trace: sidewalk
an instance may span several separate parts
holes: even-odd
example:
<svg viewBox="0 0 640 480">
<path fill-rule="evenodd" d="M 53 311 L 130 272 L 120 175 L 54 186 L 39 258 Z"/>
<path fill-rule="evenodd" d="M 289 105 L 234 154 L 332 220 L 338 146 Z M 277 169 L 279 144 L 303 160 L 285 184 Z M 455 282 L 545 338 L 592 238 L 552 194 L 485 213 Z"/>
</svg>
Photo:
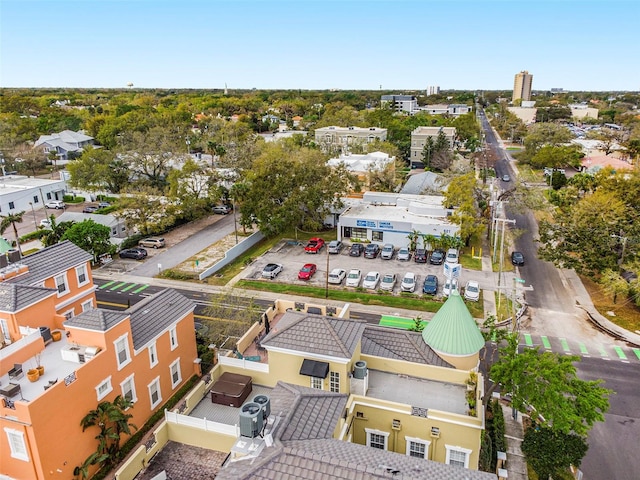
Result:
<svg viewBox="0 0 640 480">
<path fill-rule="evenodd" d="M 521 450 L 521 446 L 524 434 L 522 420 L 522 414 L 519 413 L 516 420 L 513 419 L 511 408 L 501 402 L 501 405 L 505 421 L 505 436 L 507 444 L 507 452 L 506 468 L 509 480 L 528 480 L 526 461 Z"/>
</svg>

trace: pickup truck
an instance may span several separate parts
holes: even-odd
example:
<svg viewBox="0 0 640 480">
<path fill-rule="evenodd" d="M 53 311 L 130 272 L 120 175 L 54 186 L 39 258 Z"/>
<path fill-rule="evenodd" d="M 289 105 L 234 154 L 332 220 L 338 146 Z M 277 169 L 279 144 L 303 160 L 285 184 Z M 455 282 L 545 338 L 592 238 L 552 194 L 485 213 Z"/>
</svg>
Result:
<svg viewBox="0 0 640 480">
<path fill-rule="evenodd" d="M 325 243 L 323 239 L 314 237 L 310 239 L 304 249 L 306 253 L 310 253 L 317 254 L 323 248 Z"/>
</svg>

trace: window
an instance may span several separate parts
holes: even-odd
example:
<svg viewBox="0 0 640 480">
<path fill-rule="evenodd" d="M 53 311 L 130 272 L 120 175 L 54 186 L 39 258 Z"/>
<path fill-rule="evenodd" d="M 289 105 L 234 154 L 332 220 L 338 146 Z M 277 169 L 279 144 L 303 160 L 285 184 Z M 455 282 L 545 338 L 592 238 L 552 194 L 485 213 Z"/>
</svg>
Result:
<svg viewBox="0 0 640 480">
<path fill-rule="evenodd" d="M 159 405 L 162 400 L 161 394 L 160 390 L 159 377 L 156 377 L 153 382 L 148 385 L 149 394 L 151 403 L 151 407 L 152 409 Z"/>
<path fill-rule="evenodd" d="M 446 452 L 446 458 L 445 463 L 451 465 L 455 465 L 464 467 L 468 468 L 470 453 L 473 451 L 460 447 L 451 446 L 445 444 Z"/>
<path fill-rule="evenodd" d="M 14 458 L 25 461 L 29 461 L 29 458 L 24 438 L 24 433 L 20 431 L 5 427 L 4 429 L 7 435 L 8 439 L 9 446 L 11 451 L 11 457 Z"/>
<path fill-rule="evenodd" d="M 340 391 L 340 376 L 339 372 L 332 372 L 334 371 L 330 372 L 330 391 L 335 393 L 339 393 Z"/>
<path fill-rule="evenodd" d="M 170 366 L 170 371 L 172 384 L 172 388 L 174 388 L 179 385 L 182 379 L 181 376 L 180 361 L 179 357 L 177 360 L 173 362 Z"/>
<path fill-rule="evenodd" d="M 351 227 L 343 227 L 343 237 L 346 238 L 350 238 L 351 236 Z"/>
<path fill-rule="evenodd" d="M 52 198 L 51 193 L 49 192 L 47 192 L 46 196 L 47 200 L 51 200 Z"/>
<path fill-rule="evenodd" d="M 170 341 L 171 350 L 174 350 L 178 345 L 176 328 L 172 327 L 169 331 Z"/>
<path fill-rule="evenodd" d="M 76 270 L 78 286 L 82 286 L 88 283 L 88 278 L 86 265 L 84 265 L 77 267 Z"/>
<path fill-rule="evenodd" d="M 423 439 L 409 437 L 405 437 L 406 443 L 406 455 L 409 456 L 419 458 L 428 459 L 428 450 L 431 442 Z"/>
<path fill-rule="evenodd" d="M 367 237 L 367 229 L 365 228 L 360 228 L 352 227 L 351 235 L 353 238 L 362 239 L 366 239 Z"/>
<path fill-rule="evenodd" d="M 73 309 L 68 311 L 63 314 L 67 320 L 72 319 L 70 318 L 74 317 L 74 311 Z"/>
<path fill-rule="evenodd" d="M 82 310 L 84 312 L 85 312 L 93 309 L 93 305 L 92 300 L 89 300 L 81 304 Z"/>
<path fill-rule="evenodd" d="M 150 345 L 148 349 L 150 362 L 150 367 L 153 367 L 158 364 L 158 360 L 156 346 L 155 342 L 151 345 Z"/>
<path fill-rule="evenodd" d="M 383 241 L 383 232 L 381 231 L 372 231 L 372 241 Z"/>
<path fill-rule="evenodd" d="M 134 403 L 137 401 L 136 390 L 135 392 L 134 374 L 126 378 L 120 385 L 122 393 L 122 397 Z"/>
<path fill-rule="evenodd" d="M 126 365 L 131 362 L 131 358 L 129 350 L 128 340 L 128 336 L 129 335 L 125 334 L 114 342 L 118 364 L 118 370 L 122 369 Z"/>
<path fill-rule="evenodd" d="M 66 274 L 62 274 L 55 277 L 56 289 L 57 287 L 58 292 L 58 296 L 64 295 L 64 294 L 68 293 Z"/>
<path fill-rule="evenodd" d="M 36 194 L 34 197 L 33 195 L 33 203 L 35 204 L 39 203 L 39 198 Z"/>
<path fill-rule="evenodd" d="M 10 210 L 15 208 L 14 202 L 9 202 L 9 208 Z"/>
<path fill-rule="evenodd" d="M 387 450 L 387 448 L 389 433 L 373 429 L 369 429 L 365 428 L 366 436 L 367 446 L 378 449 Z"/>
<path fill-rule="evenodd" d="M 100 401 L 101 400 L 113 390 L 111 383 L 111 376 L 108 377 L 108 378 L 101 383 L 96 387 L 97 396 L 97 400 Z"/>
<path fill-rule="evenodd" d="M 323 388 L 323 379 L 318 377 L 310 377 L 311 379 L 311 388 L 322 390 Z"/>
</svg>

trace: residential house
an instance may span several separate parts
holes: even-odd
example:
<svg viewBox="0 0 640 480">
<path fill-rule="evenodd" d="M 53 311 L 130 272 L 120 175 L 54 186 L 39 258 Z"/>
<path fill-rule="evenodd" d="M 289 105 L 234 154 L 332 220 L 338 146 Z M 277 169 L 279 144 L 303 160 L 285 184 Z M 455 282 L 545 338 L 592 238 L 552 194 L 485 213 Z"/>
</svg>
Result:
<svg viewBox="0 0 640 480">
<path fill-rule="evenodd" d="M 91 220 L 98 224 L 108 227 L 110 230 L 110 235 L 112 239 L 112 243 L 120 243 L 121 240 L 129 236 L 129 232 L 123 219 L 110 214 L 93 214 L 77 212 L 72 212 L 66 211 L 57 218 L 56 221 L 58 223 L 71 221 L 76 223 L 80 223 L 86 220 Z"/>
<path fill-rule="evenodd" d="M 464 115 L 472 111 L 472 107 L 468 105 L 464 104 L 433 104 L 420 107 L 415 113 L 420 112 L 424 112 L 428 113 L 432 115 L 442 115 L 446 114 L 452 116 L 457 116 Z"/>
<path fill-rule="evenodd" d="M 370 176 L 372 172 L 381 172 L 388 168 L 395 172 L 395 158 L 386 153 L 378 151 L 366 154 L 342 154 L 338 157 L 327 160 L 327 165 L 334 167 L 340 165 L 344 165 L 347 170 L 358 177 L 358 178 L 366 191 L 369 187 Z"/>
<path fill-rule="evenodd" d="M 172 289 L 164 290 L 121 312 L 93 308 L 95 298 L 89 263 L 91 256 L 67 241 L 11 263 L 0 270 L 2 275 L 13 275 L 0 283 L 0 321 L 4 341 L 0 354 L 0 478 L 12 479 L 73 478 L 75 468 L 97 449 L 97 426 L 82 431 L 81 419 L 103 401 L 112 401 L 118 394 L 133 402 L 131 423 L 139 427 L 195 373 L 199 371 L 194 334 L 193 303 Z M 38 376 L 27 371 L 39 365 L 44 369 Z"/>
<path fill-rule="evenodd" d="M 365 128 L 357 127 L 346 127 L 331 126 L 315 129 L 315 142 L 321 147 L 323 151 L 340 151 L 347 152 L 351 146 L 372 143 L 376 141 L 386 141 L 387 137 L 387 129 L 376 127 L 369 127 Z"/>
<path fill-rule="evenodd" d="M 94 144 L 94 138 L 87 135 L 81 131 L 75 132 L 70 130 L 66 130 L 59 133 L 54 133 L 50 135 L 41 135 L 34 145 L 34 148 L 41 148 L 46 153 L 55 152 L 57 156 L 60 160 L 67 160 L 70 153 L 77 154 L 81 153 L 85 148 Z"/>
<path fill-rule="evenodd" d="M 62 200 L 67 189 L 67 183 L 64 179 L 58 180 L 53 180 L 30 177 L 22 175 L 7 175 L 0 177 L 0 216 L 9 213 L 16 213 L 22 211 L 28 212 L 44 208 L 45 203 L 51 200 Z"/>
<path fill-rule="evenodd" d="M 456 127 L 436 127 L 418 126 L 411 135 L 410 160 L 412 167 L 422 164 L 424 160 L 424 148 L 428 138 L 431 138 L 435 142 L 442 131 L 445 136 L 451 149 L 453 150 L 456 136 Z"/>
<path fill-rule="evenodd" d="M 460 227 L 450 222 L 448 218 L 454 210 L 443 207 L 443 196 L 433 195 L 417 195 L 377 192 L 365 192 L 361 201 L 350 205 L 346 210 L 341 213 L 338 222 L 338 239 L 344 241 L 377 243 L 381 245 L 390 243 L 398 247 L 410 245 L 408 235 L 415 231 L 425 235 L 432 235 L 439 238 L 444 235 L 457 236 Z M 421 245 L 422 240 L 420 238 L 417 246 Z"/>
</svg>

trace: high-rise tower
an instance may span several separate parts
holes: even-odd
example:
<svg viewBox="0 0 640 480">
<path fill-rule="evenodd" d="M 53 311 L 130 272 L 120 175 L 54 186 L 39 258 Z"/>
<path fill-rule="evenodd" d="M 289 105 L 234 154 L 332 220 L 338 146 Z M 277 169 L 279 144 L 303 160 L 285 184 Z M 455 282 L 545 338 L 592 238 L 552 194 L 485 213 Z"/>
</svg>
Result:
<svg viewBox="0 0 640 480">
<path fill-rule="evenodd" d="M 514 101 L 518 99 L 522 99 L 524 101 L 528 101 L 531 99 L 532 83 L 533 75 L 529 74 L 528 71 L 521 71 L 515 75 L 514 81 L 514 85 L 512 101 Z"/>
</svg>

